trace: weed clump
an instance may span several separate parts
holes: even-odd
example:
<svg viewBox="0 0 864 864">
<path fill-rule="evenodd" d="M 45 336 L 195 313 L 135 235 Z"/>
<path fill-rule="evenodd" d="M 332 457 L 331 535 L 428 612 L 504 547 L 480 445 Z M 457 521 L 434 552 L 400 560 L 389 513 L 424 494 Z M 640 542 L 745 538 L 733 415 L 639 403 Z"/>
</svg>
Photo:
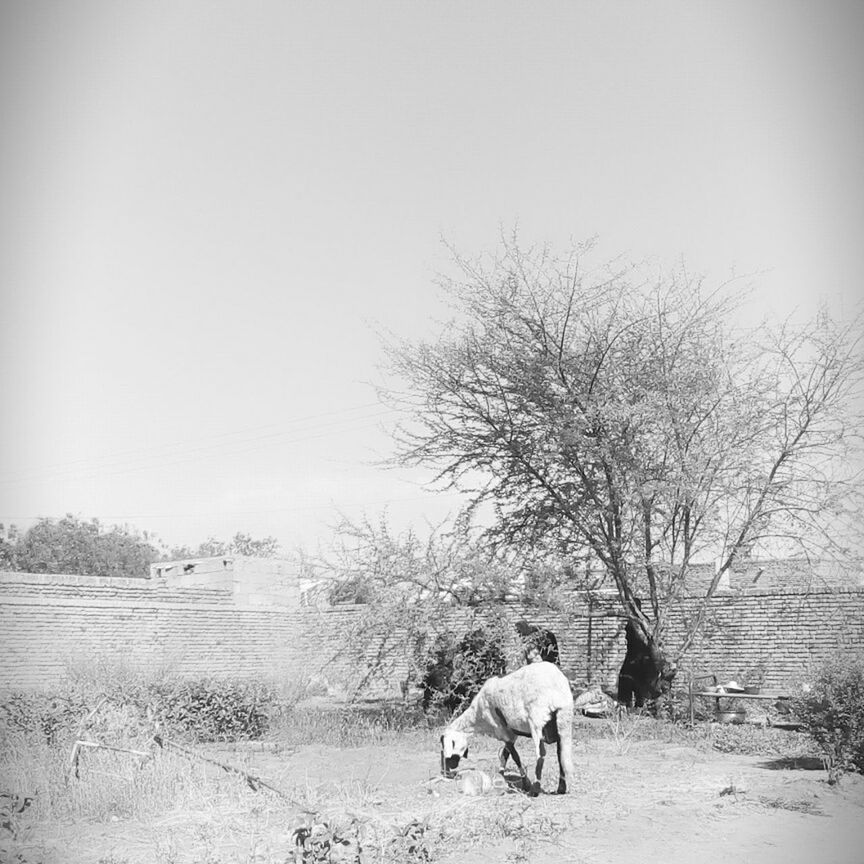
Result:
<svg viewBox="0 0 864 864">
<path fill-rule="evenodd" d="M 12 692 L 0 701 L 0 730 L 5 738 L 11 734 L 22 735 L 29 739 L 52 745 L 67 739 L 88 711 L 86 695 L 74 688 L 55 693 L 43 692 Z"/>
<path fill-rule="evenodd" d="M 143 676 L 137 680 L 105 681 L 99 687 L 77 681 L 69 681 L 46 692 L 10 692 L 0 698 L 0 732 L 21 736 L 35 744 L 67 745 L 80 735 L 85 723 L 89 734 L 102 742 L 120 744 L 158 733 L 170 737 L 177 737 L 191 743 L 229 742 L 261 739 L 273 723 L 292 713 L 301 694 L 299 689 L 265 681 L 209 677 L 187 678 L 177 676 L 149 679 Z"/>
</svg>

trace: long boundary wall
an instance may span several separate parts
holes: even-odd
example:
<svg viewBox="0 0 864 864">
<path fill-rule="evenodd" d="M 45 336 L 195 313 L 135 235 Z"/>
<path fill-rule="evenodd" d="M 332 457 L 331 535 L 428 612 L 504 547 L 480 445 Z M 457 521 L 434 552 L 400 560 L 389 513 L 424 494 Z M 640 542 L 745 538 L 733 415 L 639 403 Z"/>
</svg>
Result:
<svg viewBox="0 0 864 864">
<path fill-rule="evenodd" d="M 152 579 L 126 579 L 46 574 L 0 573 L 0 690 L 47 687 L 63 678 L 69 671 L 107 660 L 132 666 L 167 666 L 181 674 L 306 677 L 319 673 L 334 682 L 357 684 L 362 674 L 355 657 L 338 654 L 343 635 L 363 619 L 364 606 L 342 606 L 320 609 L 302 604 L 299 584 L 288 566 L 271 567 L 266 576 L 280 589 L 268 595 L 259 574 L 248 562 L 203 562 L 189 572 L 163 573 Z M 864 648 L 864 586 L 815 590 L 791 589 L 722 593 L 713 599 L 702 635 L 684 660 L 684 670 L 709 671 L 749 683 L 776 687 L 806 678 L 819 663 L 838 648 Z M 559 638 L 563 667 L 573 681 L 613 685 L 623 654 L 623 622 L 609 605 L 577 601 L 567 613 L 554 613 L 512 602 L 503 609 L 509 625 L 522 617 L 554 629 Z M 407 660 L 396 654 L 376 682 L 375 692 L 398 693 L 407 672 Z M 671 616 L 668 645 L 674 650 L 696 608 L 696 600 L 684 600 Z M 469 626 L 470 611 L 452 609 L 447 624 L 456 633 Z M 375 654 L 377 635 L 368 640 L 367 655 Z M 386 629 L 398 632 L 398 621 Z"/>
</svg>

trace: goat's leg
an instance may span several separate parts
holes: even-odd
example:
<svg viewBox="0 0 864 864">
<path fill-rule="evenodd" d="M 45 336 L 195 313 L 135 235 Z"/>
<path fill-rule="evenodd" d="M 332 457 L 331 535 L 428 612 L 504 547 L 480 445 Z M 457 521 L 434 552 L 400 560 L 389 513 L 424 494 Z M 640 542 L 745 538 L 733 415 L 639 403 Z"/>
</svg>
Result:
<svg viewBox="0 0 864 864">
<path fill-rule="evenodd" d="M 537 795 L 540 793 L 542 774 L 546 752 L 546 745 L 542 738 L 539 742 L 539 754 L 536 762 L 535 773 L 535 784 L 532 794 Z"/>
<path fill-rule="evenodd" d="M 567 770 L 565 767 L 565 760 L 563 759 L 562 748 L 562 742 L 559 738 L 557 742 L 557 755 L 559 767 L 559 781 L 557 789 L 557 794 L 566 794 L 567 788 Z"/>
<path fill-rule="evenodd" d="M 558 732 L 557 743 L 557 752 L 559 767 L 559 775 L 558 794 L 565 794 L 567 790 L 567 784 L 574 776 L 574 768 L 572 754 L 572 716 L 568 713 L 559 713 L 556 719 Z"/>
<path fill-rule="evenodd" d="M 503 769 L 503 764 L 506 760 L 506 754 L 511 757 L 519 772 L 522 779 L 523 790 L 528 791 L 530 785 L 527 775 L 517 751 L 516 751 L 514 742 L 509 741 L 504 744 L 504 751 L 502 754 L 502 771 Z"/>
<path fill-rule="evenodd" d="M 542 772 L 546 749 L 546 745 L 541 736 L 540 730 L 532 731 L 532 737 L 535 748 L 535 752 L 537 757 L 535 769 L 535 779 L 533 783 L 530 787 L 530 795 L 533 797 L 539 796 Z"/>
<path fill-rule="evenodd" d="M 508 746 L 509 745 L 505 744 L 501 751 L 499 759 L 500 763 L 499 773 L 504 774 L 509 756 L 509 751 Z"/>
</svg>

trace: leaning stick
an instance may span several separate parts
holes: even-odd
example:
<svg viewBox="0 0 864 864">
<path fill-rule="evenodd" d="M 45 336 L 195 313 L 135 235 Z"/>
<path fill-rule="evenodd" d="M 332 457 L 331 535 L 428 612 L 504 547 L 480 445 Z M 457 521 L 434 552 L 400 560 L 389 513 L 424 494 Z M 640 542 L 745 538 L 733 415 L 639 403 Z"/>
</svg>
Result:
<svg viewBox="0 0 864 864">
<path fill-rule="evenodd" d="M 83 718 L 79 724 L 75 743 L 74 743 L 70 757 L 70 764 L 66 774 L 66 779 L 67 785 L 74 769 L 75 778 L 79 780 L 79 758 L 81 742 L 81 738 L 86 728 L 105 702 L 109 701 L 109 697 L 103 694 L 99 699 L 95 707 Z"/>
<path fill-rule="evenodd" d="M 161 748 L 170 748 L 180 752 L 187 756 L 218 767 L 227 772 L 236 774 L 244 778 L 247 784 L 252 790 L 258 792 L 260 787 L 267 789 L 307 814 L 315 814 L 319 811 L 306 808 L 286 793 L 260 778 L 232 765 L 204 756 L 165 738 L 160 735 L 155 735 L 153 740 Z"/>
<path fill-rule="evenodd" d="M 73 771 L 76 779 L 79 779 L 79 757 L 80 743 L 77 739 L 73 745 L 70 757 L 70 762 L 69 767 L 66 773 L 66 780 L 67 786 Z"/>
<path fill-rule="evenodd" d="M 101 743 L 82 740 L 80 740 L 75 743 L 80 747 L 85 747 L 111 750 L 111 751 L 128 753 L 146 758 L 150 757 L 151 753 L 134 749 L 118 747 Z"/>
<path fill-rule="evenodd" d="M 144 758 L 150 758 L 151 754 L 147 752 L 128 748 L 123 748 L 105 744 L 78 739 L 74 743 L 70 758 L 70 763 L 67 773 L 67 783 L 73 771 L 76 779 L 79 779 L 79 760 L 81 748 L 104 749 L 119 752 L 129 753 Z"/>
</svg>

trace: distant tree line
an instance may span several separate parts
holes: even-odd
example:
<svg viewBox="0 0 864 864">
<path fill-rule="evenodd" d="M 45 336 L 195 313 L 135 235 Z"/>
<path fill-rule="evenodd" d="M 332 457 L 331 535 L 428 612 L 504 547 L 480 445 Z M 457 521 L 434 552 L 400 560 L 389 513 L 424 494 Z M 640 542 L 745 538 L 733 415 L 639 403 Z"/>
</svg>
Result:
<svg viewBox="0 0 864 864">
<path fill-rule="evenodd" d="M 147 577 L 151 563 L 162 560 L 229 555 L 245 555 L 257 557 L 276 557 L 279 547 L 278 540 L 269 536 L 259 540 L 239 531 L 228 542 L 211 537 L 196 547 L 184 546 L 167 547 L 152 533 L 139 531 L 129 526 L 104 526 L 96 517 L 86 521 L 68 513 L 62 519 L 42 518 L 23 533 L 14 526 L 0 525 L 0 570 L 41 573 L 64 573 L 102 576 Z"/>
</svg>

